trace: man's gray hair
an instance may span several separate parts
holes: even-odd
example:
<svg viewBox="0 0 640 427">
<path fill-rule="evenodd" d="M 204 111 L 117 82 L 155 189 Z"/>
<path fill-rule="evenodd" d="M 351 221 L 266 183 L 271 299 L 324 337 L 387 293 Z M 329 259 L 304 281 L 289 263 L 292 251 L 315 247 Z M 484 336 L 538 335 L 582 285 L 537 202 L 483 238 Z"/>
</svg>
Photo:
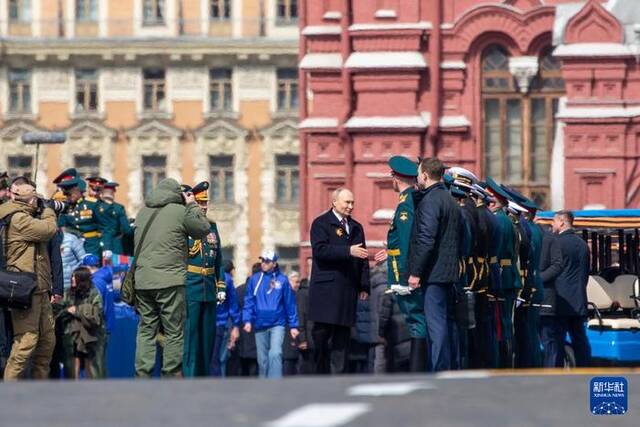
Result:
<svg viewBox="0 0 640 427">
<path fill-rule="evenodd" d="M 335 189 L 332 194 L 332 201 L 336 201 L 339 197 L 340 195 L 343 191 L 347 191 L 351 192 L 352 191 L 345 187 L 340 187 L 336 189 Z"/>
<path fill-rule="evenodd" d="M 291 271 L 288 275 L 288 277 L 292 277 L 295 276 L 299 277 L 301 275 L 296 271 Z"/>
</svg>

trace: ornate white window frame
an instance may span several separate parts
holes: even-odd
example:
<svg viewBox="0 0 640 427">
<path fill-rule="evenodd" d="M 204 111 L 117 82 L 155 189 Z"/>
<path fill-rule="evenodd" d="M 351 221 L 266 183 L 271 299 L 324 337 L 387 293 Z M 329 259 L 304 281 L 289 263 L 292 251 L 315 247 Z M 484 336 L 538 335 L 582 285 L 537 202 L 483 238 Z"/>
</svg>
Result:
<svg viewBox="0 0 640 427">
<path fill-rule="evenodd" d="M 276 204 L 276 156 L 285 154 L 294 155 L 300 155 L 300 145 L 297 121 L 290 119 L 284 119 L 262 130 L 261 135 L 263 139 L 263 153 L 261 177 L 261 187 L 262 203 L 261 207 L 262 219 L 262 245 L 264 250 L 273 250 L 277 246 L 296 246 L 300 243 L 299 220 L 299 208 L 281 207 Z"/>
<path fill-rule="evenodd" d="M 142 182 L 143 176 L 143 156 L 156 155 L 166 156 L 167 164 L 167 178 L 175 178 L 178 182 L 182 182 L 181 174 L 182 170 L 182 160 L 180 142 L 183 131 L 161 121 L 153 119 L 142 123 L 138 126 L 125 133 L 129 140 L 128 147 L 128 166 L 129 174 L 128 179 L 129 189 L 128 196 L 130 213 L 134 216 L 143 205 L 143 186 Z"/>
<path fill-rule="evenodd" d="M 144 26 L 143 7 L 143 0 L 134 0 L 133 18 L 134 36 L 162 36 L 169 37 L 177 35 L 177 1 L 173 0 L 165 0 L 164 4 L 165 10 L 164 24 L 155 26 Z"/>
<path fill-rule="evenodd" d="M 36 158 L 36 145 L 23 145 L 21 138 L 23 133 L 28 132 L 40 132 L 44 130 L 27 121 L 21 120 L 14 120 L 16 121 L 5 122 L 2 128 L 0 128 L 0 170 L 7 171 L 8 167 L 8 157 L 16 155 L 28 155 L 32 156 L 34 163 Z M 45 192 L 48 182 L 47 171 L 48 173 L 48 148 L 45 144 L 39 147 L 38 160 L 38 174 L 36 182 L 37 190 L 42 193 Z"/>
<path fill-rule="evenodd" d="M 100 175 L 109 180 L 113 180 L 114 162 L 114 143 L 116 135 L 116 131 L 105 126 L 98 122 L 90 120 L 78 120 L 71 125 L 66 131 L 67 135 L 67 142 L 62 146 L 61 155 L 61 170 L 75 165 L 74 157 L 78 155 L 98 155 L 100 158 L 100 166 L 99 164 Z"/>
<path fill-rule="evenodd" d="M 220 233 L 223 246 L 234 246 L 234 262 L 237 272 L 237 277 L 246 277 L 248 273 L 247 264 L 249 249 L 248 181 L 248 147 L 246 143 L 247 131 L 231 121 L 220 119 L 213 119 L 194 132 L 195 134 L 194 178 L 194 182 L 208 181 L 210 173 L 209 157 L 217 155 L 234 155 L 234 203 L 230 205 L 210 206 L 208 216 L 211 220 L 216 222 Z"/>
</svg>

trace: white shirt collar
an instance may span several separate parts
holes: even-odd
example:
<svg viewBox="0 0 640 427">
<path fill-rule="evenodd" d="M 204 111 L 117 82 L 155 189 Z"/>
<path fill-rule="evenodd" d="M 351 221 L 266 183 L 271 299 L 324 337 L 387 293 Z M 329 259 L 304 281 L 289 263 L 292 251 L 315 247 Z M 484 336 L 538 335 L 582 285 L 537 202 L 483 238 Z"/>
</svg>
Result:
<svg viewBox="0 0 640 427">
<path fill-rule="evenodd" d="M 340 214 L 332 208 L 332 211 L 333 213 L 336 217 L 341 224 L 344 217 L 345 218 L 344 216 Z"/>
</svg>

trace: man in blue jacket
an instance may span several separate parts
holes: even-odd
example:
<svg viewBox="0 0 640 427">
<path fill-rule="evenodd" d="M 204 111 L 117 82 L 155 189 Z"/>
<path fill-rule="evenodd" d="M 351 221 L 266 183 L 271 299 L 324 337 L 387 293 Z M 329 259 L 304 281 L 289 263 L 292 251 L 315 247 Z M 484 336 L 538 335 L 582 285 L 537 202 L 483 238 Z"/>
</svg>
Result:
<svg viewBox="0 0 640 427">
<path fill-rule="evenodd" d="M 282 350 L 285 330 L 285 326 L 289 326 L 292 339 L 295 340 L 299 334 L 295 296 L 285 275 L 280 272 L 277 263 L 277 254 L 272 251 L 264 251 L 261 257 L 261 271 L 254 274 L 248 281 L 245 296 L 243 314 L 244 330 L 248 333 L 255 329 L 256 342 L 259 370 L 259 376 L 263 378 L 282 378 Z"/>
</svg>

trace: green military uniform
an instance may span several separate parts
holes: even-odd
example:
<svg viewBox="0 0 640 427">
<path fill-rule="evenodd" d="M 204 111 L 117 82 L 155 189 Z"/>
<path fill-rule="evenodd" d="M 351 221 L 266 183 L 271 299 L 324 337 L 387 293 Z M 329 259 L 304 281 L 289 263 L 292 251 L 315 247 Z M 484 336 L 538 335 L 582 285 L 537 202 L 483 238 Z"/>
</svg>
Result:
<svg viewBox="0 0 640 427">
<path fill-rule="evenodd" d="M 115 254 L 123 254 L 122 236 L 133 234 L 133 229 L 129 223 L 124 206 L 116 202 L 112 202 L 100 200 L 97 204 L 97 222 L 99 223 L 102 235 L 101 239 L 102 251 L 110 250 Z"/>
<path fill-rule="evenodd" d="M 413 188 L 408 188 L 400 194 L 399 201 L 387 237 L 387 244 L 388 284 L 399 284 L 407 287 L 407 258 L 414 216 Z M 422 288 L 414 289 L 409 295 L 397 295 L 397 302 L 400 309 L 405 316 L 408 329 L 412 338 L 426 338 L 426 323 L 424 313 L 424 299 Z"/>
<path fill-rule="evenodd" d="M 58 226 L 66 228 L 69 232 L 75 232 L 84 239 L 84 247 L 86 252 L 93 254 L 101 258 L 101 234 L 97 220 L 97 203 L 82 197 L 71 209 L 67 214 L 61 215 L 58 220 Z M 84 181 L 79 178 L 75 178 L 61 183 L 58 185 L 63 188 L 72 188 L 78 186 L 83 192 L 86 187 Z"/>
<path fill-rule="evenodd" d="M 213 350 L 216 333 L 216 307 L 219 291 L 224 292 L 226 287 L 222 267 L 222 257 L 220 237 L 215 223 L 211 223 L 209 234 L 201 240 L 189 237 L 188 244 L 189 250 L 186 283 L 186 296 L 187 316 L 185 324 L 183 364 L 183 373 L 184 377 L 209 376 L 209 365 Z M 193 191 L 196 201 L 208 201 L 207 191 L 209 183 L 202 183 L 194 187 Z"/>
</svg>

